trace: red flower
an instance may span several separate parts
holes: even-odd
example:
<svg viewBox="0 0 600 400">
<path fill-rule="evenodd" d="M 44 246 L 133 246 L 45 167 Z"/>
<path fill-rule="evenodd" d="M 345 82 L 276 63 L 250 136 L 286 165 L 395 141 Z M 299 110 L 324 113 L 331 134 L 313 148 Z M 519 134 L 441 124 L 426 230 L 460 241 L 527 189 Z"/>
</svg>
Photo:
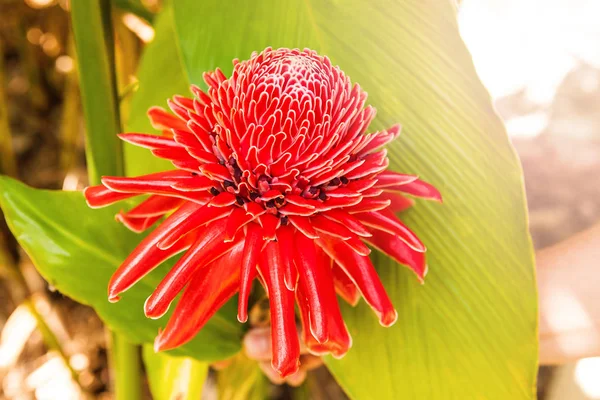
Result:
<svg viewBox="0 0 600 400">
<path fill-rule="evenodd" d="M 163 261 L 181 252 L 185 252 L 145 303 L 145 314 L 152 319 L 163 316 L 176 296 L 184 292 L 165 328 L 155 340 L 156 351 L 174 348 L 192 339 L 219 307 L 239 291 L 238 321 L 247 321 L 248 296 L 256 276 L 269 295 L 273 344 L 273 366 L 283 377 L 298 370 L 299 348 L 295 322 L 295 301 L 299 306 L 304 341 L 312 353 L 343 356 L 351 346 L 351 339 L 341 315 L 335 292 L 354 306 L 362 295 L 384 326 L 391 326 L 398 317 L 368 256 L 371 245 L 413 270 L 421 281 L 426 273 L 425 246 L 394 214 L 414 204 L 404 194 L 441 201 L 438 190 L 414 176 L 387 171 L 388 159 L 382 147 L 399 136 L 400 126 L 370 134 L 364 134 L 376 111 L 370 106 L 364 107 L 367 95 L 326 58 L 310 50 L 268 49 L 244 62 L 234 61 L 234 72 L 229 79 L 219 70 L 204 75 L 208 93 L 192 85 L 193 99 L 175 95 L 169 105 L 175 116 L 158 107 L 148 110 L 154 127 L 163 130 L 163 136 L 132 133 L 119 136 L 125 141 L 149 149 L 155 156 L 172 161 L 176 169 L 139 177 L 104 177 L 101 185 L 87 188 L 84 193 L 90 207 L 101 207 L 136 195 L 149 194 L 148 198 L 129 211 L 116 217 L 130 229 L 140 233 L 167 216 L 140 244 L 114 274 L 109 284 L 109 301 L 113 301 Z"/>
</svg>

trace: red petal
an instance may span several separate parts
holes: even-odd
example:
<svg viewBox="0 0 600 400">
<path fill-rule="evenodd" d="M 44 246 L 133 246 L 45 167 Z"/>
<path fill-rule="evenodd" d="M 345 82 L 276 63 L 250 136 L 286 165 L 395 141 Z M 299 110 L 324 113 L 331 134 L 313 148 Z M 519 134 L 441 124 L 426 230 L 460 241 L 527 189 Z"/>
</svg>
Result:
<svg viewBox="0 0 600 400">
<path fill-rule="evenodd" d="M 309 318 L 312 335 L 321 343 L 325 343 L 330 339 L 331 325 L 343 325 L 342 318 L 335 294 L 332 274 L 331 271 L 332 260 L 325 254 L 321 250 L 318 254 L 313 241 L 302 234 L 296 234 L 296 242 L 295 263 L 298 269 L 300 281 L 304 288 L 307 296 L 310 310 Z"/>
<path fill-rule="evenodd" d="M 332 269 L 335 288 L 337 293 L 341 297 L 347 302 L 355 307 L 360 299 L 360 293 L 358 289 L 354 283 L 343 270 L 336 264 L 334 264 Z"/>
<path fill-rule="evenodd" d="M 152 195 L 132 209 L 125 213 L 129 217 L 136 217 L 138 218 L 143 217 L 162 216 L 167 213 L 178 207 L 183 203 L 182 199 L 175 198 L 156 195 Z"/>
<path fill-rule="evenodd" d="M 330 219 L 328 219 L 321 215 L 318 215 L 310 219 L 314 228 L 319 232 L 323 232 L 329 235 L 346 240 L 351 238 L 353 234 L 350 230 L 343 225 Z"/>
<path fill-rule="evenodd" d="M 381 147 L 382 147 L 391 142 L 399 136 L 400 130 L 400 125 L 398 124 L 384 131 L 375 133 L 369 136 L 370 139 L 364 147 L 360 149 L 359 153 L 364 154 L 369 153 L 376 150 Z M 370 136 L 375 136 L 371 138 Z"/>
<path fill-rule="evenodd" d="M 258 217 L 266 212 L 265 208 L 262 207 L 256 203 L 252 202 L 247 202 L 244 206 L 248 215 L 250 215 L 254 218 Z"/>
<path fill-rule="evenodd" d="M 118 295 L 132 286 L 143 277 L 161 263 L 190 245 L 188 237 L 167 251 L 159 249 L 156 245 L 172 228 L 188 218 L 199 206 L 189 203 L 190 204 L 182 207 L 176 211 L 145 238 L 129 255 L 113 275 L 109 283 L 109 301 L 113 302 L 119 300 Z"/>
<path fill-rule="evenodd" d="M 362 200 L 359 204 L 344 208 L 344 211 L 348 212 L 349 214 L 353 214 L 367 212 L 383 210 L 389 206 L 391 202 L 390 200 L 380 199 L 368 198 Z"/>
<path fill-rule="evenodd" d="M 211 179 L 220 181 L 225 180 L 233 181 L 233 180 L 229 171 L 226 167 L 220 164 L 212 163 L 210 164 L 205 164 L 200 167 L 200 170 L 203 174 Z"/>
<path fill-rule="evenodd" d="M 311 223 L 309 218 L 305 217 L 295 216 L 288 216 L 289 222 L 297 229 L 309 238 L 314 239 L 320 237 L 316 231 L 313 227 Z"/>
<path fill-rule="evenodd" d="M 238 230 L 254 219 L 254 217 L 248 214 L 244 208 L 240 207 L 235 207 L 233 211 L 227 219 L 226 240 L 229 241 L 233 239 Z"/>
<path fill-rule="evenodd" d="M 374 187 L 381 188 L 392 186 L 398 186 L 405 185 L 415 181 L 419 178 L 415 175 L 411 175 L 396 173 L 392 171 L 384 171 L 376 176 L 377 182 Z"/>
<path fill-rule="evenodd" d="M 322 213 L 323 216 L 339 223 L 343 225 L 347 228 L 353 233 L 359 236 L 366 237 L 371 236 L 371 233 L 362 225 L 358 219 L 347 213 L 343 211 L 337 210 L 332 210 Z"/>
<path fill-rule="evenodd" d="M 160 130 L 180 129 L 187 130 L 186 122 L 177 117 L 170 114 L 167 111 L 160 107 L 152 107 L 148 110 L 147 114 L 151 122 L 153 127 Z"/>
<path fill-rule="evenodd" d="M 189 173 L 177 170 L 136 177 L 102 177 L 103 184 L 110 189 L 117 192 L 141 194 L 156 194 L 182 198 L 202 204 L 206 203 L 208 199 L 205 193 L 188 192 L 175 190 L 172 186 L 180 180 L 192 177 Z"/>
<path fill-rule="evenodd" d="M 212 207 L 208 204 L 207 204 L 188 216 L 186 220 L 175 226 L 158 242 L 157 246 L 161 249 L 167 249 L 177 242 L 182 236 L 211 222 L 227 217 L 233 209 L 232 207 Z"/>
<path fill-rule="evenodd" d="M 282 260 L 285 270 L 285 283 L 288 290 L 294 291 L 296 287 L 298 279 L 298 273 L 294 264 L 294 249 L 296 245 L 294 238 L 294 233 L 295 229 L 289 225 L 281 226 L 277 231 L 277 239 L 279 243 L 280 251 Z"/>
<path fill-rule="evenodd" d="M 137 233 L 140 233 L 146 230 L 156 222 L 161 219 L 161 215 L 149 217 L 140 217 L 130 216 L 125 213 L 120 213 L 115 216 L 116 220 L 122 223 L 130 230 Z"/>
<path fill-rule="evenodd" d="M 439 191 L 432 185 L 428 183 L 421 180 L 415 180 L 415 181 L 404 185 L 392 186 L 386 187 L 386 190 L 397 191 L 415 196 L 416 197 L 442 202 L 442 197 Z"/>
<path fill-rule="evenodd" d="M 266 240 L 274 240 L 276 236 L 276 232 L 280 224 L 280 219 L 271 214 L 264 214 L 259 217 L 259 221 L 263 229 L 263 238 Z"/>
<path fill-rule="evenodd" d="M 397 319 L 397 313 L 392 304 L 368 256 L 362 256 L 353 251 L 344 241 L 326 241 L 322 239 L 317 239 L 316 243 L 320 246 L 329 254 L 354 282 L 361 292 L 366 301 L 373 309 L 378 316 L 381 324 L 384 326 L 390 326 L 394 324 Z"/>
<path fill-rule="evenodd" d="M 329 340 L 325 343 L 319 343 L 312 334 L 309 321 L 311 312 L 306 289 L 301 281 L 296 291 L 296 296 L 300 311 L 300 316 L 302 327 L 302 335 L 303 341 L 306 345 L 310 353 L 321 356 L 330 353 L 336 358 L 340 358 L 348 351 L 352 344 L 352 340 L 342 319 L 338 318 L 330 318 L 331 316 L 327 315 L 329 327 Z"/>
<path fill-rule="evenodd" d="M 365 239 L 367 242 L 382 252 L 388 255 L 399 263 L 407 266 L 414 272 L 422 283 L 427 271 L 427 269 L 425 253 L 416 251 L 414 250 L 397 237 L 385 232 L 374 230 L 371 238 Z"/>
<path fill-rule="evenodd" d="M 124 141 L 131 144 L 135 145 L 139 147 L 150 149 L 165 149 L 170 148 L 179 149 L 183 149 L 179 144 L 172 139 L 162 136 L 148 134 L 134 133 L 127 133 L 125 134 L 120 134 L 117 136 Z"/>
<path fill-rule="evenodd" d="M 170 305 L 173 300 L 181 290 L 190 280 L 195 272 L 199 269 L 230 251 L 235 244 L 231 242 L 224 242 L 224 233 L 225 227 L 223 222 L 218 222 L 208 226 L 198 234 L 198 238 L 190 248 L 177 262 L 169 271 L 154 291 L 148 298 L 145 304 L 145 312 L 147 317 L 154 318 L 159 318 L 167 312 Z"/>
<path fill-rule="evenodd" d="M 133 197 L 138 195 L 138 193 L 125 193 L 115 192 L 103 185 L 97 185 L 95 186 L 86 187 L 83 191 L 87 203 L 89 207 L 94 208 L 100 208 L 117 202 L 126 199 Z"/>
<path fill-rule="evenodd" d="M 405 210 L 413 206 L 415 202 L 413 199 L 405 197 L 399 194 L 392 192 L 388 192 L 384 191 L 383 193 L 379 195 L 378 200 L 389 200 L 390 204 L 387 209 L 393 213 L 397 213 Z"/>
<path fill-rule="evenodd" d="M 245 323 L 247 320 L 248 298 L 250 294 L 252 284 L 257 272 L 256 268 L 260 253 L 264 243 L 260 226 L 255 223 L 250 223 L 246 229 L 245 242 L 243 250 L 243 257 L 241 263 L 241 277 L 238 301 L 238 312 L 237 317 L 239 322 Z"/>
<path fill-rule="evenodd" d="M 211 200 L 208 204 L 209 207 L 226 207 L 232 205 L 236 203 L 236 196 L 231 193 L 227 192 L 221 192 Z"/>
<path fill-rule="evenodd" d="M 221 307 L 234 295 L 238 288 L 239 282 L 239 263 L 241 259 L 241 246 L 215 261 L 210 265 L 200 269 L 195 273 L 177 305 L 177 306 L 164 331 L 159 333 L 155 340 L 154 347 L 156 352 L 176 348 L 192 339 L 215 313 Z"/>
<path fill-rule="evenodd" d="M 425 252 L 426 248 L 417 235 L 413 232 L 397 218 L 392 214 L 384 212 L 372 212 L 356 214 L 356 217 L 364 224 L 374 229 L 386 232 L 396 236 L 416 251 Z"/>
<path fill-rule="evenodd" d="M 282 215 L 306 216 L 310 216 L 316 213 L 316 210 L 313 208 L 307 208 L 299 206 L 294 204 L 289 203 L 278 209 Z"/>
<path fill-rule="evenodd" d="M 284 277 L 284 269 L 281 263 L 278 242 L 271 241 L 266 246 L 264 251 L 261 255 L 261 261 L 259 265 L 259 270 L 265 283 L 270 302 L 272 343 L 273 355 L 271 365 L 283 378 L 298 371 L 300 351 L 294 313 L 294 293 L 285 288 Z"/>
</svg>

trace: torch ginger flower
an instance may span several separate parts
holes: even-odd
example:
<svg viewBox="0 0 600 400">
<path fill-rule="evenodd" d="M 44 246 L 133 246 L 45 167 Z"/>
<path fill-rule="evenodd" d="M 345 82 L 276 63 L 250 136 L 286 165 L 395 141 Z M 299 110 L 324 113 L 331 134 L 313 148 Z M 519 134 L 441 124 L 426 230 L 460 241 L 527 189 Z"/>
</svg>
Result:
<svg viewBox="0 0 600 400">
<path fill-rule="evenodd" d="M 163 131 L 163 136 L 135 133 L 119 135 L 124 141 L 149 149 L 155 156 L 172 161 L 176 169 L 138 177 L 104 177 L 101 185 L 87 188 L 84 193 L 90 207 L 102 207 L 124 199 L 145 194 L 151 195 L 128 212 L 121 212 L 116 218 L 132 230 L 140 233 L 167 216 L 139 245 L 114 273 L 107 292 L 111 302 L 165 260 L 184 252 L 145 303 L 145 315 L 153 319 L 163 316 L 179 292 L 184 291 L 168 323 L 155 340 L 156 351 L 174 348 L 190 341 L 216 311 L 239 291 L 238 321 L 246 322 L 249 295 L 256 276 L 265 289 L 270 301 L 273 356 L 272 365 L 283 377 L 295 372 L 299 365 L 299 343 L 295 321 L 296 302 L 303 329 L 302 338 L 312 353 L 343 357 L 352 344 L 335 293 L 354 306 L 361 295 L 376 313 L 382 326 L 391 326 L 398 316 L 369 258 L 368 244 L 410 268 L 421 281 L 426 273 L 425 246 L 414 233 L 394 215 L 414 203 L 403 194 L 441 201 L 438 190 L 414 176 L 386 171 L 389 161 L 382 147 L 399 136 L 399 125 L 371 134 L 364 133 L 375 115 L 375 109 L 365 105 L 367 94 L 328 60 L 311 50 L 268 49 L 246 61 L 234 61 L 233 75 L 228 79 L 220 70 L 203 74 L 209 91 L 192 86 L 193 99 L 175 95 L 168 103 L 174 115 L 154 106 L 148 113 L 154 127 Z"/>
</svg>

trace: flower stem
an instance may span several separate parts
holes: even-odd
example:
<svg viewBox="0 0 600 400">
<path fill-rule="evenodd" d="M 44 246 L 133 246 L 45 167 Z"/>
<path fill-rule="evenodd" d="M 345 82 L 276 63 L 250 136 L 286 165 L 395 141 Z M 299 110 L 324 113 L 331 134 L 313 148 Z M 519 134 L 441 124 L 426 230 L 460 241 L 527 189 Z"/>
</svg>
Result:
<svg viewBox="0 0 600 400">
<path fill-rule="evenodd" d="M 117 136 L 121 129 L 121 122 L 116 78 L 112 18 L 110 0 L 71 1 L 72 26 L 76 49 L 82 101 L 86 123 L 86 154 L 90 184 L 98 184 L 102 175 L 124 175 L 124 163 L 121 143 Z M 111 335 L 112 346 L 109 357 L 114 378 L 115 398 L 119 400 L 136 400 L 141 398 L 141 375 L 139 349 L 114 331 Z"/>
<path fill-rule="evenodd" d="M 132 344 L 123 336 L 111 330 L 110 335 L 110 354 L 109 359 L 115 378 L 113 382 L 117 400 L 141 399 L 142 395 L 140 381 L 141 383 L 140 355 L 138 346 Z"/>
</svg>

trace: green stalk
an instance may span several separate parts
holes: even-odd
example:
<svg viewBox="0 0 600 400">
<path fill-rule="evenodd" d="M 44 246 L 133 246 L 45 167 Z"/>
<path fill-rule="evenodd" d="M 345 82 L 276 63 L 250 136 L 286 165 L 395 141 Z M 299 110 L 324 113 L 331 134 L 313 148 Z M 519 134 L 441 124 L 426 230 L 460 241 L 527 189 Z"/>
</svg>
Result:
<svg viewBox="0 0 600 400">
<path fill-rule="evenodd" d="M 71 17 L 76 50 L 82 101 L 86 123 L 86 153 L 90 184 L 98 184 L 102 175 L 124 175 L 124 168 L 122 147 L 117 135 L 121 130 L 121 126 L 116 76 L 112 20 L 110 0 L 71 1 Z M 112 343 L 109 358 L 114 378 L 115 399 L 120 400 L 136 400 L 141 398 L 141 366 L 138 348 L 116 333 L 112 333 Z"/>
<path fill-rule="evenodd" d="M 88 0 L 71 2 L 72 27 L 75 41 L 82 100 L 87 132 L 86 139 L 86 156 L 88 164 L 88 172 L 91 184 L 99 184 L 101 175 L 124 175 L 123 159 L 121 142 L 116 135 L 120 132 L 120 120 L 114 59 L 114 46 L 110 4 L 110 0 Z"/>
<path fill-rule="evenodd" d="M 142 398 L 140 359 L 139 347 L 129 342 L 124 336 L 112 331 L 110 336 L 110 352 L 109 361 L 114 374 L 114 389 L 116 394 L 115 398 L 118 400 L 133 400 Z"/>
<path fill-rule="evenodd" d="M 1 39 L 0 42 L 0 173 L 15 177 L 17 174 L 17 168 L 12 145 L 7 103 L 7 99 L 5 95 L 5 90 L 6 84 L 4 76 L 4 72 L 3 47 Z"/>
</svg>

